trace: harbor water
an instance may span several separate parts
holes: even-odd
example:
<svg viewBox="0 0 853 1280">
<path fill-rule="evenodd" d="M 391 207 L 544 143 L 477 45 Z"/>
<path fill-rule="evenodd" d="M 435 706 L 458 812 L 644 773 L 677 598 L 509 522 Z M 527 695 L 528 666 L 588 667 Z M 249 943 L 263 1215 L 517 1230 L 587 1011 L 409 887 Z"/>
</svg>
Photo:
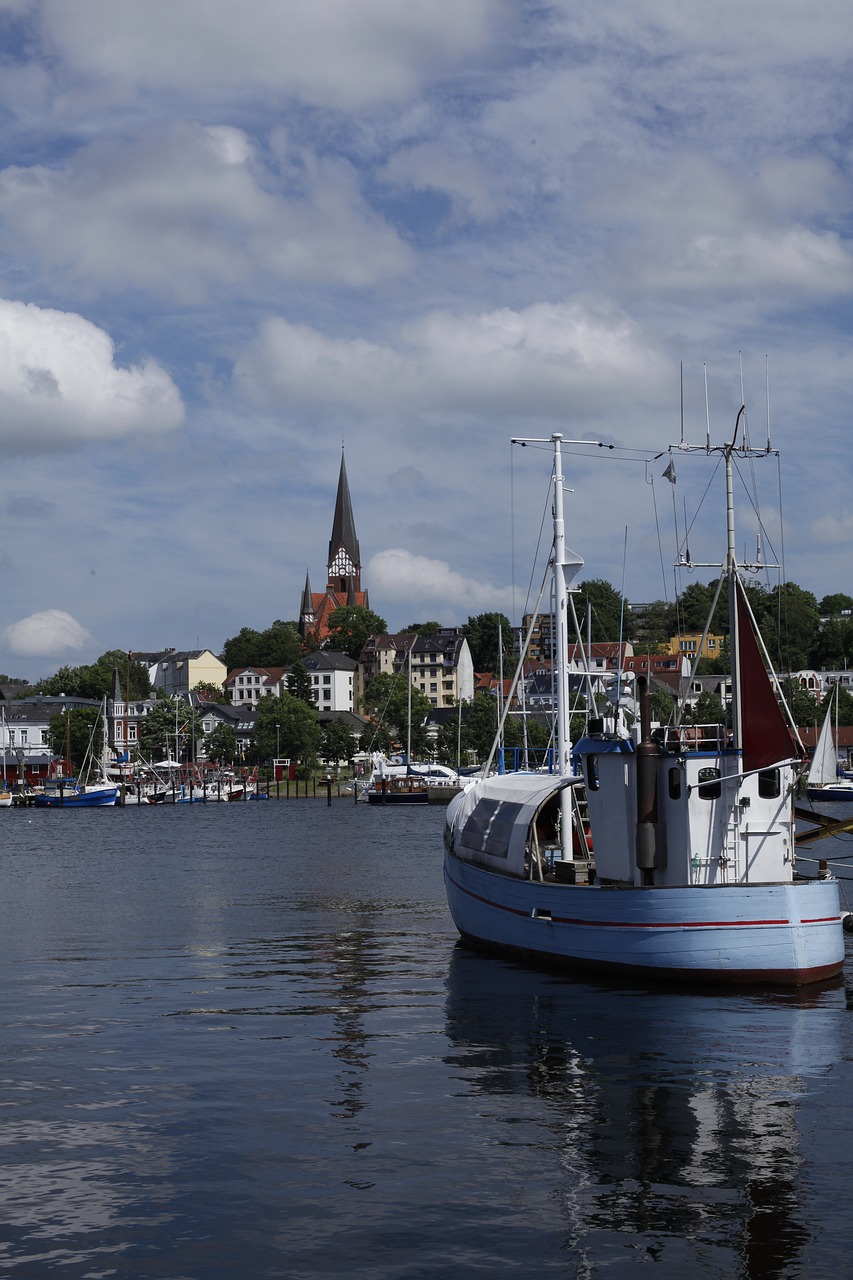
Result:
<svg viewBox="0 0 853 1280">
<path fill-rule="evenodd" d="M 700 992 L 568 977 L 478 955 L 460 947 L 446 908 L 442 879 L 442 807 L 387 808 L 303 799 L 245 804 L 0 812 L 3 983 L 0 1067 L 2 1214 L 0 1268 L 10 1278 L 82 1280 L 414 1280 L 450 1277 L 564 1277 L 839 1278 L 852 1273 L 849 1188 L 853 1185 L 853 955 L 843 981 L 800 993 Z M 824 842 L 820 852 L 843 871 L 853 843 L 847 838 Z"/>
</svg>

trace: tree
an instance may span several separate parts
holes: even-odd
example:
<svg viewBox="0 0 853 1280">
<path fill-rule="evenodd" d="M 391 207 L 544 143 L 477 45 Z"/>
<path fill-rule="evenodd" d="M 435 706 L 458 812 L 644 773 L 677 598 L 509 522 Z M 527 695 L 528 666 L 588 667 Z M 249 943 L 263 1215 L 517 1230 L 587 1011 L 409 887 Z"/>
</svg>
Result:
<svg viewBox="0 0 853 1280">
<path fill-rule="evenodd" d="M 404 628 L 404 632 L 410 634 L 415 634 L 422 638 L 430 638 L 438 635 L 441 630 L 441 624 L 435 620 L 422 623 L 414 623 Z"/>
<path fill-rule="evenodd" d="M 277 697 L 268 696 L 260 700 L 258 707 L 253 738 L 254 752 L 259 761 L 269 760 L 278 754 L 296 763 L 298 776 L 306 777 L 317 767 L 322 735 L 316 712 L 303 701 L 287 692 Z"/>
<path fill-rule="evenodd" d="M 323 732 L 321 744 L 321 754 L 324 760 L 336 763 L 350 760 L 354 752 L 355 738 L 345 723 L 341 720 L 335 719 L 323 726 Z"/>
<path fill-rule="evenodd" d="M 168 698 L 160 701 L 152 708 L 141 723 L 138 742 L 138 751 L 145 760 L 154 761 L 164 758 L 191 761 L 195 759 L 196 744 L 200 744 L 204 737 L 200 718 L 196 710 L 181 698 Z"/>
<path fill-rule="evenodd" d="M 677 633 L 675 606 L 663 600 L 657 600 L 648 604 L 640 620 L 635 619 L 635 652 L 639 647 L 644 652 L 669 652 L 669 639 Z"/>
<path fill-rule="evenodd" d="M 405 750 L 409 737 L 409 685 L 402 674 L 379 673 L 371 679 L 360 702 L 364 710 L 376 723 L 395 727 L 400 746 Z M 417 758 L 426 752 L 429 743 L 425 722 L 432 708 L 431 702 L 412 685 L 411 694 L 411 746 L 413 758 Z"/>
<path fill-rule="evenodd" d="M 469 617 L 461 629 L 468 643 L 475 671 L 496 673 L 500 668 L 501 648 L 504 654 L 512 651 L 514 646 L 514 637 L 512 628 L 508 618 L 501 612 L 488 612 Z"/>
<path fill-rule="evenodd" d="M 835 593 L 824 596 L 818 606 L 821 618 L 837 618 L 853 610 L 853 597 L 843 593 Z"/>
<path fill-rule="evenodd" d="M 758 619 L 769 653 L 782 671 L 795 671 L 808 666 L 809 655 L 814 646 L 820 623 L 820 616 L 815 596 L 794 583 L 784 583 L 767 594 L 764 617 Z"/>
<path fill-rule="evenodd" d="M 626 604 L 623 612 L 623 601 L 621 596 L 608 581 L 600 579 L 592 579 L 579 582 L 576 600 L 576 608 L 580 622 L 582 610 L 592 609 L 591 636 L 593 643 L 618 641 L 620 637 L 625 640 L 632 639 L 635 631 L 635 622 L 630 607 Z"/>
<path fill-rule="evenodd" d="M 288 693 L 313 707 L 315 706 L 311 678 L 302 662 L 297 660 L 292 665 L 286 679 L 286 684 Z"/>
<path fill-rule="evenodd" d="M 63 666 L 55 674 L 36 685 L 32 691 L 56 697 L 64 693 L 68 696 L 89 698 L 98 700 L 112 695 L 115 677 L 117 671 L 122 698 L 128 688 L 131 699 L 146 699 L 150 694 L 151 688 L 147 667 L 137 661 L 129 661 L 129 655 L 121 650 L 111 650 L 101 655 L 93 664 L 76 667 Z"/>
<path fill-rule="evenodd" d="M 199 697 L 201 701 L 213 704 L 227 704 L 227 699 L 222 687 L 209 682 L 202 681 L 195 686 L 193 690 Z"/>
<path fill-rule="evenodd" d="M 238 744 L 234 729 L 229 725 L 219 722 L 204 739 L 205 754 L 208 760 L 220 765 L 232 764 L 238 755 Z"/>
<path fill-rule="evenodd" d="M 90 749 L 99 757 L 102 741 L 94 742 L 95 732 L 104 732 L 100 726 L 101 714 L 99 707 L 86 707 L 71 710 L 67 709 L 52 718 L 49 725 L 49 737 L 51 750 L 54 754 L 69 758 L 70 765 L 75 771 L 81 769 Z"/>
<path fill-rule="evenodd" d="M 364 606 L 354 605 L 346 605 L 331 611 L 328 620 L 328 644 L 324 646 L 334 651 L 342 652 L 354 659 L 358 659 L 368 638 L 372 635 L 387 634 L 387 622 L 377 614 Z"/>
<path fill-rule="evenodd" d="M 691 722 L 695 725 L 717 725 L 726 723 L 725 710 L 719 696 L 708 691 L 700 694 L 690 716 Z"/>
<path fill-rule="evenodd" d="M 789 677 L 781 680 L 781 687 L 785 700 L 795 724 L 800 727 L 804 727 L 816 724 L 817 720 L 821 717 L 819 707 L 811 693 L 794 678 Z"/>
<path fill-rule="evenodd" d="M 650 694 L 651 716 L 662 725 L 666 725 L 670 723 L 673 717 L 673 713 L 677 703 L 675 696 L 660 688 L 656 688 Z"/>
<path fill-rule="evenodd" d="M 249 666 L 268 667 L 288 667 L 303 655 L 303 646 L 296 623 L 277 620 L 263 632 L 247 627 L 242 628 L 238 635 L 227 640 L 224 644 L 221 659 L 229 672 Z"/>
</svg>

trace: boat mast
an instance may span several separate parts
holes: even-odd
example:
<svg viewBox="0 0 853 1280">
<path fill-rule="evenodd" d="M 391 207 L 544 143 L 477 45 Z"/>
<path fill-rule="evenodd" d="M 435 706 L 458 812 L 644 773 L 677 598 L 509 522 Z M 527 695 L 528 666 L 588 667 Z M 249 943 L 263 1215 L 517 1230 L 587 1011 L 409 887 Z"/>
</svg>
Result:
<svg viewBox="0 0 853 1280">
<path fill-rule="evenodd" d="M 736 594 L 736 583 L 737 567 L 735 551 L 735 537 L 732 458 L 740 415 L 739 414 L 731 444 L 725 446 L 726 506 L 727 538 L 726 571 L 727 576 L 730 640 L 730 666 L 732 691 L 731 706 L 733 745 L 738 750 L 742 744 L 742 732 L 739 653 L 739 627 Z"/>
<path fill-rule="evenodd" d="M 561 450 L 562 435 L 558 433 L 552 436 L 554 448 L 554 492 L 553 515 L 554 560 L 553 569 L 555 591 L 557 674 L 557 734 L 556 738 L 557 772 L 561 777 L 572 776 L 571 756 L 568 660 L 568 590 L 563 493 L 563 480 Z M 577 557 L 572 562 L 577 573 Z"/>
</svg>

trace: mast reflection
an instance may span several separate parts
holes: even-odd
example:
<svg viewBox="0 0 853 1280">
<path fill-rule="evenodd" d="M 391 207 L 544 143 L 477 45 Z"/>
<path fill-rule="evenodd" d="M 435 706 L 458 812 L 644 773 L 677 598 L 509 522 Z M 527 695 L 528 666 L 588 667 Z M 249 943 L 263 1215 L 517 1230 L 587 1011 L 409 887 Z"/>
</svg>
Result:
<svg viewBox="0 0 853 1280">
<path fill-rule="evenodd" d="M 517 1104 L 518 1117 L 534 1117 L 557 1168 L 554 1194 L 560 1197 L 567 1225 L 566 1247 L 577 1261 L 579 1275 L 591 1274 L 606 1261 L 626 1265 L 628 1249 L 638 1261 L 713 1258 L 713 1273 L 764 1280 L 782 1276 L 800 1261 L 813 1229 L 798 1201 L 803 1159 L 797 1113 L 807 1077 L 825 1073 L 840 1056 L 838 1012 L 846 1003 L 841 987 L 786 995 L 708 994 L 599 985 L 517 966 L 458 947 L 450 960 L 445 1020 L 452 1051 L 448 1060 L 473 1093 Z M 509 1122 L 513 1107 L 501 1111 Z"/>
</svg>

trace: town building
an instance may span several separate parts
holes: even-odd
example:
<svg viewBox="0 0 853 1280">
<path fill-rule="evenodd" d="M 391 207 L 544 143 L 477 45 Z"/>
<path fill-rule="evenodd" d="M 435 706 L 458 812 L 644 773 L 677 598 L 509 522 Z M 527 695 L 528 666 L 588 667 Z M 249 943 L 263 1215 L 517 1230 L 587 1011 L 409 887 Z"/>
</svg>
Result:
<svg viewBox="0 0 853 1280">
<path fill-rule="evenodd" d="M 724 647 L 724 636 L 708 633 L 703 639 L 702 631 L 680 633 L 671 637 L 669 643 L 669 652 L 674 655 L 682 654 L 694 662 L 697 657 L 714 659 L 722 655 Z"/>
<path fill-rule="evenodd" d="M 218 689 L 222 687 L 227 675 L 227 670 L 223 662 L 208 649 L 180 651 L 171 648 L 157 652 L 132 652 L 129 657 L 147 667 L 151 686 L 163 696 L 169 697 L 187 694 L 201 684 L 207 684 Z"/>
<path fill-rule="evenodd" d="M 410 675 L 412 685 L 428 699 L 433 707 L 447 707 L 474 697 L 475 681 L 473 663 L 467 640 L 460 628 L 442 628 L 435 636 L 424 637 L 409 633 L 368 637 L 359 659 L 361 693 L 373 677 L 381 673 Z"/>
</svg>

